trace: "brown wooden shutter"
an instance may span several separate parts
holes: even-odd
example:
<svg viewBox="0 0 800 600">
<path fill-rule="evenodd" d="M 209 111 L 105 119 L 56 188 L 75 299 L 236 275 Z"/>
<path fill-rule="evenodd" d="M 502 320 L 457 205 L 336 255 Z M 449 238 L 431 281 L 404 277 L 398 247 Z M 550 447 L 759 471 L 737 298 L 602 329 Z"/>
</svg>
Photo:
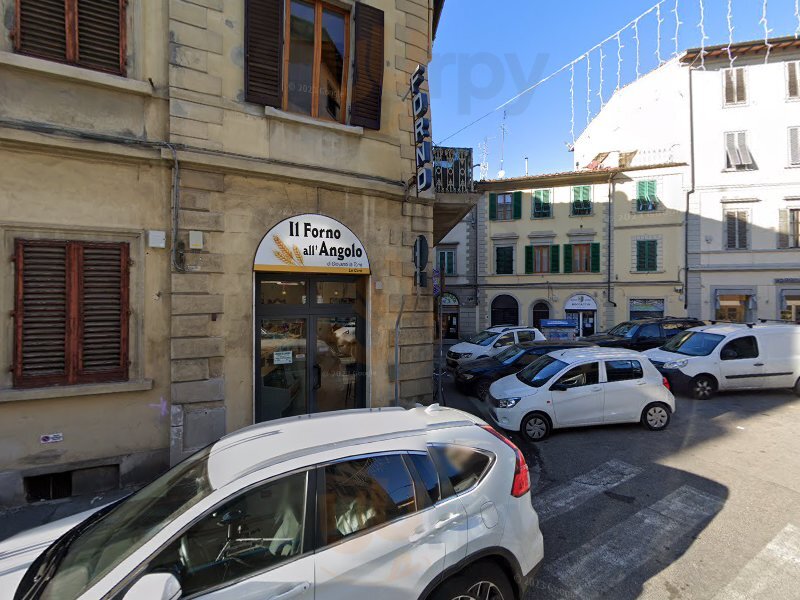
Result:
<svg viewBox="0 0 800 600">
<path fill-rule="evenodd" d="M 277 108 L 282 107 L 282 79 L 283 17 L 284 0 L 246 0 L 245 7 L 245 92 L 247 101 Z"/>
<path fill-rule="evenodd" d="M 785 249 L 790 247 L 790 217 L 788 209 L 779 209 L 779 218 L 777 240 L 777 249 Z"/>
<path fill-rule="evenodd" d="M 15 323 L 15 339 L 13 377 L 15 387 L 34 387 L 66 383 L 68 369 L 67 344 L 68 335 L 67 242 L 39 241 L 15 240 L 15 261 L 16 281 L 14 319 Z"/>
<path fill-rule="evenodd" d="M 67 41 L 65 0 L 18 0 L 17 5 L 18 9 L 15 36 L 15 49 L 20 52 L 43 58 L 61 61 L 67 61 Z"/>
<path fill-rule="evenodd" d="M 75 60 L 78 65 L 85 67 L 124 75 L 126 63 L 125 48 L 125 0 L 77 0 L 77 48 Z"/>
<path fill-rule="evenodd" d="M 79 334 L 76 343 L 78 351 L 77 381 L 81 383 L 127 379 L 128 363 L 127 343 L 128 331 L 128 271 L 129 249 L 128 244 L 83 243 L 80 248 L 77 276 L 79 290 L 77 312 Z"/>
<path fill-rule="evenodd" d="M 355 51 L 350 124 L 376 130 L 381 128 L 381 112 L 384 66 L 384 12 L 362 2 L 355 6 Z"/>
</svg>

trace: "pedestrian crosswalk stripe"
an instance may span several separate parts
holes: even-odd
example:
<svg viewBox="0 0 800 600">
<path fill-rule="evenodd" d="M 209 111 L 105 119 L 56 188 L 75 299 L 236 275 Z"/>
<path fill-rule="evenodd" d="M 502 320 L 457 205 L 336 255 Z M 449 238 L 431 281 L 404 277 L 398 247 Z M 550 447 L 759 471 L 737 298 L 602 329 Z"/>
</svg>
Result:
<svg viewBox="0 0 800 600">
<path fill-rule="evenodd" d="M 533 504 L 539 516 L 540 523 L 570 511 L 594 497 L 629 480 L 643 472 L 643 469 L 619 460 L 611 460 L 600 465 L 594 469 L 573 479 L 568 483 L 557 486 L 533 497 Z"/>
<path fill-rule="evenodd" d="M 545 568 L 546 572 L 557 579 L 578 598 L 584 599 L 602 596 L 617 586 L 636 569 L 640 567 L 689 534 L 704 521 L 716 514 L 723 505 L 722 499 L 689 486 L 682 486 L 664 498 L 645 508 L 576 549 L 557 559 Z"/>
<path fill-rule="evenodd" d="M 752 559 L 745 566 L 733 580 L 715 596 L 713 600 L 777 600 L 783 598 L 797 598 L 798 590 L 800 579 L 800 528 L 790 523 Z"/>
</svg>

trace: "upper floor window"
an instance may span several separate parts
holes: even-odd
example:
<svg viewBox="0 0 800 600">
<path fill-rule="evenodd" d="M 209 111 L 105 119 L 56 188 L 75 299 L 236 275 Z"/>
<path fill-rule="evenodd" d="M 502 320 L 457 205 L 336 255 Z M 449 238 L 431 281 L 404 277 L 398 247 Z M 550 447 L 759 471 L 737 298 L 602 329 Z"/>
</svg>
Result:
<svg viewBox="0 0 800 600">
<path fill-rule="evenodd" d="M 489 194 L 489 219 L 493 221 L 496 220 L 516 220 L 521 219 L 522 207 L 522 191 L 516 191 L 518 192 L 498 194 L 493 193 Z"/>
<path fill-rule="evenodd" d="M 513 203 L 512 194 L 498 194 L 496 201 L 496 220 L 511 220 L 513 217 Z"/>
<path fill-rule="evenodd" d="M 800 99 L 800 61 L 786 62 L 787 97 L 790 99 Z"/>
<path fill-rule="evenodd" d="M 347 10 L 318 0 L 246 0 L 246 72 L 245 76 L 246 100 L 319 119 L 345 123 L 348 119 L 348 88 L 352 93 L 349 124 L 380 130 L 384 62 L 384 12 L 363 3 L 356 4 L 354 11 L 355 53 L 353 60 L 353 82 L 349 87 L 351 38 L 350 29 L 351 16 Z"/>
<path fill-rule="evenodd" d="M 635 267 L 637 272 L 654 272 L 658 270 L 658 240 L 637 240 L 635 244 L 635 250 L 636 260 Z"/>
<path fill-rule="evenodd" d="M 755 168 L 754 162 L 748 146 L 747 132 L 728 132 L 725 135 L 726 169 L 746 170 Z"/>
<path fill-rule="evenodd" d="M 778 248 L 800 248 L 800 208 L 793 208 L 789 209 L 781 209 L 779 213 Z"/>
<path fill-rule="evenodd" d="M 574 216 L 587 216 L 592 214 L 591 186 L 576 186 L 572 188 L 573 196 L 571 214 Z"/>
<path fill-rule="evenodd" d="M 438 264 L 441 273 L 448 276 L 456 274 L 455 263 L 455 250 L 453 249 L 438 250 Z"/>
<path fill-rule="evenodd" d="M 747 102 L 745 72 L 745 68 L 734 68 L 723 70 L 725 105 L 732 105 L 743 104 Z"/>
<path fill-rule="evenodd" d="M 14 32 L 14 42 L 16 51 L 24 54 L 124 76 L 126 72 L 126 19 L 125 12 L 126 0 L 16 0 L 16 24 Z"/>
<path fill-rule="evenodd" d="M 637 212 L 651 212 L 657 210 L 658 206 L 657 185 L 656 180 L 645 180 L 637 182 Z"/>
<path fill-rule="evenodd" d="M 495 248 L 495 274 L 499 275 L 514 274 L 514 246 L 500 246 Z"/>
<path fill-rule="evenodd" d="M 564 273 L 595 273 L 600 271 L 600 243 L 581 243 L 579 244 L 568 244 L 564 245 Z"/>
<path fill-rule="evenodd" d="M 725 213 L 725 247 L 730 250 L 741 249 L 748 249 L 748 226 L 749 216 L 747 210 L 727 210 Z"/>
<path fill-rule="evenodd" d="M 791 127 L 789 130 L 789 160 L 791 166 L 800 166 L 800 127 Z"/>
<path fill-rule="evenodd" d="M 551 190 L 546 189 L 544 190 L 534 190 L 532 196 L 532 219 L 552 217 Z"/>
</svg>

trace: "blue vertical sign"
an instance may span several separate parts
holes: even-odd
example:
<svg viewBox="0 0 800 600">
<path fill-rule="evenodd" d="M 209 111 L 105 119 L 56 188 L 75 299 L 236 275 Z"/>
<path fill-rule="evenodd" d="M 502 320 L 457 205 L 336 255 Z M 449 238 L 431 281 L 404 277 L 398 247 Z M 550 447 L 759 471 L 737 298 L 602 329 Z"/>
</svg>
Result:
<svg viewBox="0 0 800 600">
<path fill-rule="evenodd" d="M 431 188 L 433 183 L 432 160 L 432 142 L 427 138 L 430 138 L 430 120 L 427 116 L 429 109 L 429 95 L 420 89 L 425 81 L 426 68 L 419 64 L 411 78 L 411 89 L 414 124 L 414 133 L 416 164 L 417 171 L 416 180 L 418 193 L 423 192 Z"/>
</svg>

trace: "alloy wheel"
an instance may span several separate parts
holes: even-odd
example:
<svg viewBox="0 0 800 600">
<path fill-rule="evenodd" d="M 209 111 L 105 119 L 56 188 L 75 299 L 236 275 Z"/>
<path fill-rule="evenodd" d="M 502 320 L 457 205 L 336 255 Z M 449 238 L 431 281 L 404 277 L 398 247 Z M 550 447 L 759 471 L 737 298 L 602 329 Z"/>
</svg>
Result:
<svg viewBox="0 0 800 600">
<path fill-rule="evenodd" d="M 664 427 L 668 420 L 669 416 L 665 408 L 661 406 L 653 406 L 646 413 L 647 424 L 654 429 L 659 429 Z"/>
<path fill-rule="evenodd" d="M 454 597 L 453 600 L 505 600 L 503 595 L 499 588 L 493 583 L 489 581 L 481 581 L 472 586 L 467 593 Z"/>
</svg>

